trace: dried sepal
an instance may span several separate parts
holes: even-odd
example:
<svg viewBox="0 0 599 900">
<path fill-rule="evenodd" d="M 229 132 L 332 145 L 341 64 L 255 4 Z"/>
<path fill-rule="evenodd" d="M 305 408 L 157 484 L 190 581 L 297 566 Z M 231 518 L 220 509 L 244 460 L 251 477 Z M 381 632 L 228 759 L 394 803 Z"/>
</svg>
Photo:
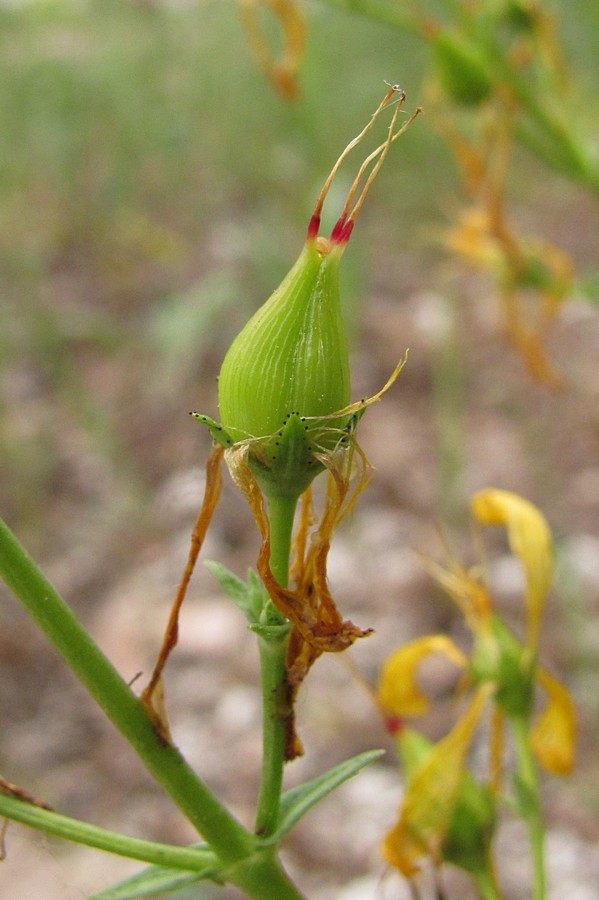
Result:
<svg viewBox="0 0 599 900">
<path fill-rule="evenodd" d="M 320 520 L 316 523 L 309 490 L 305 493 L 294 547 L 295 551 L 291 574 L 292 587 L 284 587 L 277 581 L 270 568 L 270 529 L 264 497 L 249 461 L 248 443 L 235 446 L 224 453 L 232 478 L 246 498 L 262 536 L 257 566 L 259 574 L 274 605 L 292 624 L 286 663 L 285 721 L 287 734 L 286 755 L 289 760 L 301 753 L 301 745 L 295 732 L 293 710 L 297 690 L 314 662 L 324 652 L 343 652 L 358 639 L 369 634 L 371 629 L 362 629 L 341 617 L 327 583 L 327 559 L 333 530 L 352 504 L 368 476 L 364 457 L 359 450 L 360 476 L 350 490 L 354 450 L 357 445 L 352 434 L 345 446 L 335 454 L 322 454 L 321 461 L 329 470 L 326 495 Z"/>
<path fill-rule="evenodd" d="M 220 495 L 222 483 L 221 464 L 225 450 L 221 445 L 215 444 L 208 458 L 206 466 L 206 478 L 203 501 L 193 529 L 187 563 L 171 610 L 159 655 L 149 682 L 141 695 L 141 699 L 161 739 L 166 743 L 172 743 L 164 703 L 164 694 L 162 677 L 165 665 L 178 640 L 179 615 L 193 571 Z"/>
<path fill-rule="evenodd" d="M 294 99 L 298 94 L 297 76 L 300 64 L 304 54 L 307 29 L 303 18 L 293 0 L 238 0 L 242 21 L 245 28 L 248 42 L 257 61 L 265 76 L 286 101 Z M 261 5 L 272 12 L 280 27 L 282 40 L 282 49 L 277 57 L 273 51 L 259 21 L 259 9 Z"/>
</svg>

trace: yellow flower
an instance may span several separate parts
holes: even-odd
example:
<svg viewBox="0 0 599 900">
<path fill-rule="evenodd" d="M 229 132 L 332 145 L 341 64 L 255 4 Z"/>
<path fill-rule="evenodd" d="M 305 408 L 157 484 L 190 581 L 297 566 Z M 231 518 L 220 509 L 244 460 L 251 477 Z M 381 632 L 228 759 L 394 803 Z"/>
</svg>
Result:
<svg viewBox="0 0 599 900">
<path fill-rule="evenodd" d="M 466 672 L 465 682 L 475 688 L 469 706 L 448 735 L 435 745 L 407 775 L 407 788 L 398 822 L 384 839 L 382 851 L 386 860 L 408 877 L 416 872 L 420 858 L 430 855 L 436 863 L 445 859 L 443 850 L 454 811 L 460 800 L 466 757 L 471 739 L 485 707 L 493 700 L 496 711 L 496 725 L 505 716 L 531 721 L 534 682 L 544 690 L 547 703 L 529 727 L 531 746 L 540 764 L 552 774 L 566 774 L 573 766 L 575 722 L 573 703 L 566 689 L 536 664 L 541 613 L 550 584 L 553 565 L 550 529 L 541 513 L 529 502 L 508 491 L 489 489 L 475 494 L 470 505 L 474 518 L 482 524 L 505 526 L 512 552 L 520 560 L 525 574 L 526 641 L 523 645 L 492 610 L 490 595 L 479 578 L 455 565 L 448 571 L 432 564 L 431 569 L 465 615 L 474 640 L 470 661 L 446 635 L 433 635 L 413 640 L 393 653 L 382 667 L 377 693 L 378 702 L 397 739 L 402 756 L 402 730 L 399 723 L 406 716 L 422 715 L 430 704 L 416 683 L 418 666 L 430 653 L 441 652 Z M 500 729 L 495 727 L 493 741 L 500 741 Z M 493 761 L 500 755 L 496 745 L 492 749 Z"/>
</svg>

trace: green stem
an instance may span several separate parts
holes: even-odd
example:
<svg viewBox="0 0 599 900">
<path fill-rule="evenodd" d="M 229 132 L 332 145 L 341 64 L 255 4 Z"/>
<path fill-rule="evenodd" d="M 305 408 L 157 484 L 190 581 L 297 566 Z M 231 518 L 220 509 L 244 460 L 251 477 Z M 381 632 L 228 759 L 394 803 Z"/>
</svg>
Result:
<svg viewBox="0 0 599 900">
<path fill-rule="evenodd" d="M 138 754 L 148 769 L 225 863 L 234 863 L 246 857 L 253 847 L 253 838 L 221 804 L 174 747 L 163 742 L 156 732 L 141 701 L 134 694 L 73 614 L 67 605 L 37 567 L 5 523 L 0 518 L 0 572 L 6 583 L 66 661 L 77 677 Z"/>
<path fill-rule="evenodd" d="M 286 735 L 285 727 L 286 705 L 285 689 L 286 673 L 286 659 L 288 634 L 259 635 L 259 645 L 262 685 L 263 723 L 263 749 L 261 777 L 255 826 L 256 833 L 265 837 L 276 831 L 282 786 Z M 297 499 L 270 495 L 268 499 L 267 506 L 270 528 L 271 551 L 270 565 L 273 575 L 283 587 L 288 587 L 290 553 L 293 525 Z"/>
<path fill-rule="evenodd" d="M 589 153 L 573 130 L 572 122 L 562 116 L 560 104 L 550 99 L 549 105 L 537 96 L 534 83 L 524 74 L 512 66 L 506 56 L 504 49 L 491 33 L 487 33 L 485 44 L 485 55 L 495 75 L 495 81 L 509 86 L 521 104 L 533 127 L 522 116 L 515 128 L 517 138 L 544 162 L 555 170 L 599 193 L 599 172 Z"/>
<path fill-rule="evenodd" d="M 272 573 L 282 587 L 288 587 L 290 553 L 292 535 L 295 513 L 298 501 L 297 497 L 293 498 L 270 494 L 267 500 L 267 510 L 270 527 L 270 541 L 271 545 L 270 560 L 270 566 Z"/>
<path fill-rule="evenodd" d="M 531 900 L 545 900 L 546 891 L 544 853 L 544 826 L 541 813 L 538 776 L 530 741 L 529 724 L 527 716 L 519 716 L 509 718 L 513 729 L 517 766 L 516 780 L 518 799 L 518 808 L 528 827 L 534 878 Z"/>
<path fill-rule="evenodd" d="M 273 848 L 259 849 L 255 840 L 221 804 L 173 746 L 164 743 L 155 730 L 141 701 L 136 697 L 32 560 L 5 523 L 0 518 L 0 574 L 88 691 L 136 751 L 146 766 L 208 843 L 218 858 L 218 875 L 235 884 L 255 900 L 301 900 L 301 896 L 287 877 L 277 859 Z M 161 865 L 165 864 L 197 871 L 209 862 L 204 851 L 181 848 L 171 848 L 114 834 L 40 808 L 17 798 L 4 795 L 0 797 L 0 812 L 34 827 L 113 852 Z"/>
<path fill-rule="evenodd" d="M 262 682 L 263 714 L 263 749 L 261 777 L 255 825 L 255 830 L 258 835 L 265 837 L 273 833 L 276 829 L 278 822 L 280 798 L 282 789 L 283 771 L 285 755 L 285 698 L 283 694 L 283 687 L 286 676 L 286 667 L 287 635 L 280 637 L 259 636 L 259 646 Z"/>
<path fill-rule="evenodd" d="M 480 871 L 473 875 L 474 880 L 480 895 L 481 900 L 501 900 L 501 895 L 499 891 L 492 867 L 492 862 L 489 860 L 489 869 Z"/>
<path fill-rule="evenodd" d="M 266 849 L 255 853 L 236 870 L 228 870 L 223 873 L 225 879 L 241 888 L 248 896 L 257 900 L 303 900 L 303 896 L 289 880 L 286 874 L 280 865 L 272 849 Z"/>
</svg>

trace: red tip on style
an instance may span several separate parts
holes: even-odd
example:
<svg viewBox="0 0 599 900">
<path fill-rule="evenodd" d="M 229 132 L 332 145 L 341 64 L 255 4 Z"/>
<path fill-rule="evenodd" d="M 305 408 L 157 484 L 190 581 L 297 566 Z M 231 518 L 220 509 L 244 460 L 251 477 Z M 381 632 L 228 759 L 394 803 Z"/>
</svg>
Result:
<svg viewBox="0 0 599 900">
<path fill-rule="evenodd" d="M 307 235 L 307 239 L 311 240 L 315 239 L 318 235 L 320 224 L 320 216 L 316 214 L 313 214 L 310 221 L 308 228 Z"/>
<path fill-rule="evenodd" d="M 401 718 L 394 716 L 388 716 L 385 720 L 386 729 L 391 735 L 395 737 L 403 730 L 404 726 L 403 720 Z"/>
<path fill-rule="evenodd" d="M 353 219 L 346 220 L 346 216 L 342 215 L 335 225 L 331 234 L 331 241 L 339 244 L 343 244 L 348 242 L 353 231 L 354 221 Z"/>
<path fill-rule="evenodd" d="M 331 233 L 330 238 L 331 242 L 340 242 L 340 236 L 342 232 L 346 222 L 346 216 L 344 213 L 338 220 L 335 225 Z"/>
</svg>

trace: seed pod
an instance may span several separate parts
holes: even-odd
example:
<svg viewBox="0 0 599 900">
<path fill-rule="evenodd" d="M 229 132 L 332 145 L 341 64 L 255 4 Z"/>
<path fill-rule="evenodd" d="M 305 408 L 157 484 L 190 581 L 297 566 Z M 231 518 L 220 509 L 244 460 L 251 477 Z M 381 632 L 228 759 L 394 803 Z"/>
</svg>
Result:
<svg viewBox="0 0 599 900">
<path fill-rule="evenodd" d="M 396 86 L 390 89 L 365 128 L 348 146 L 333 168 L 322 189 L 309 225 L 306 241 L 297 261 L 279 287 L 256 313 L 234 341 L 224 359 L 219 378 L 219 405 L 222 433 L 211 429 L 217 440 L 227 445 L 248 443 L 248 463 L 265 493 L 297 498 L 323 467 L 322 456 L 347 441 L 347 430 L 352 428 L 352 416 L 347 408 L 350 400 L 350 374 L 347 342 L 340 309 L 338 270 L 341 257 L 351 235 L 355 219 L 368 190 L 392 143 L 411 122 L 414 116 L 395 132 L 395 124 L 405 96 Z M 374 150 L 362 164 L 347 196 L 346 203 L 329 239 L 318 236 L 321 210 L 334 175 L 348 153 L 370 129 L 385 106 L 396 97 L 397 101 L 386 141 Z M 360 184 L 371 163 L 375 163 L 361 188 Z"/>
<path fill-rule="evenodd" d="M 350 399 L 349 357 L 345 332 L 341 315 L 338 270 L 343 246 L 321 239 L 308 239 L 297 261 L 280 286 L 257 312 L 234 341 L 224 359 L 219 378 L 219 407 L 222 425 L 234 441 L 279 435 L 291 416 L 300 416 L 312 439 L 325 423 L 317 417 L 327 416 L 347 406 Z M 338 440 L 338 434 L 322 438 L 324 447 L 329 447 Z"/>
</svg>

